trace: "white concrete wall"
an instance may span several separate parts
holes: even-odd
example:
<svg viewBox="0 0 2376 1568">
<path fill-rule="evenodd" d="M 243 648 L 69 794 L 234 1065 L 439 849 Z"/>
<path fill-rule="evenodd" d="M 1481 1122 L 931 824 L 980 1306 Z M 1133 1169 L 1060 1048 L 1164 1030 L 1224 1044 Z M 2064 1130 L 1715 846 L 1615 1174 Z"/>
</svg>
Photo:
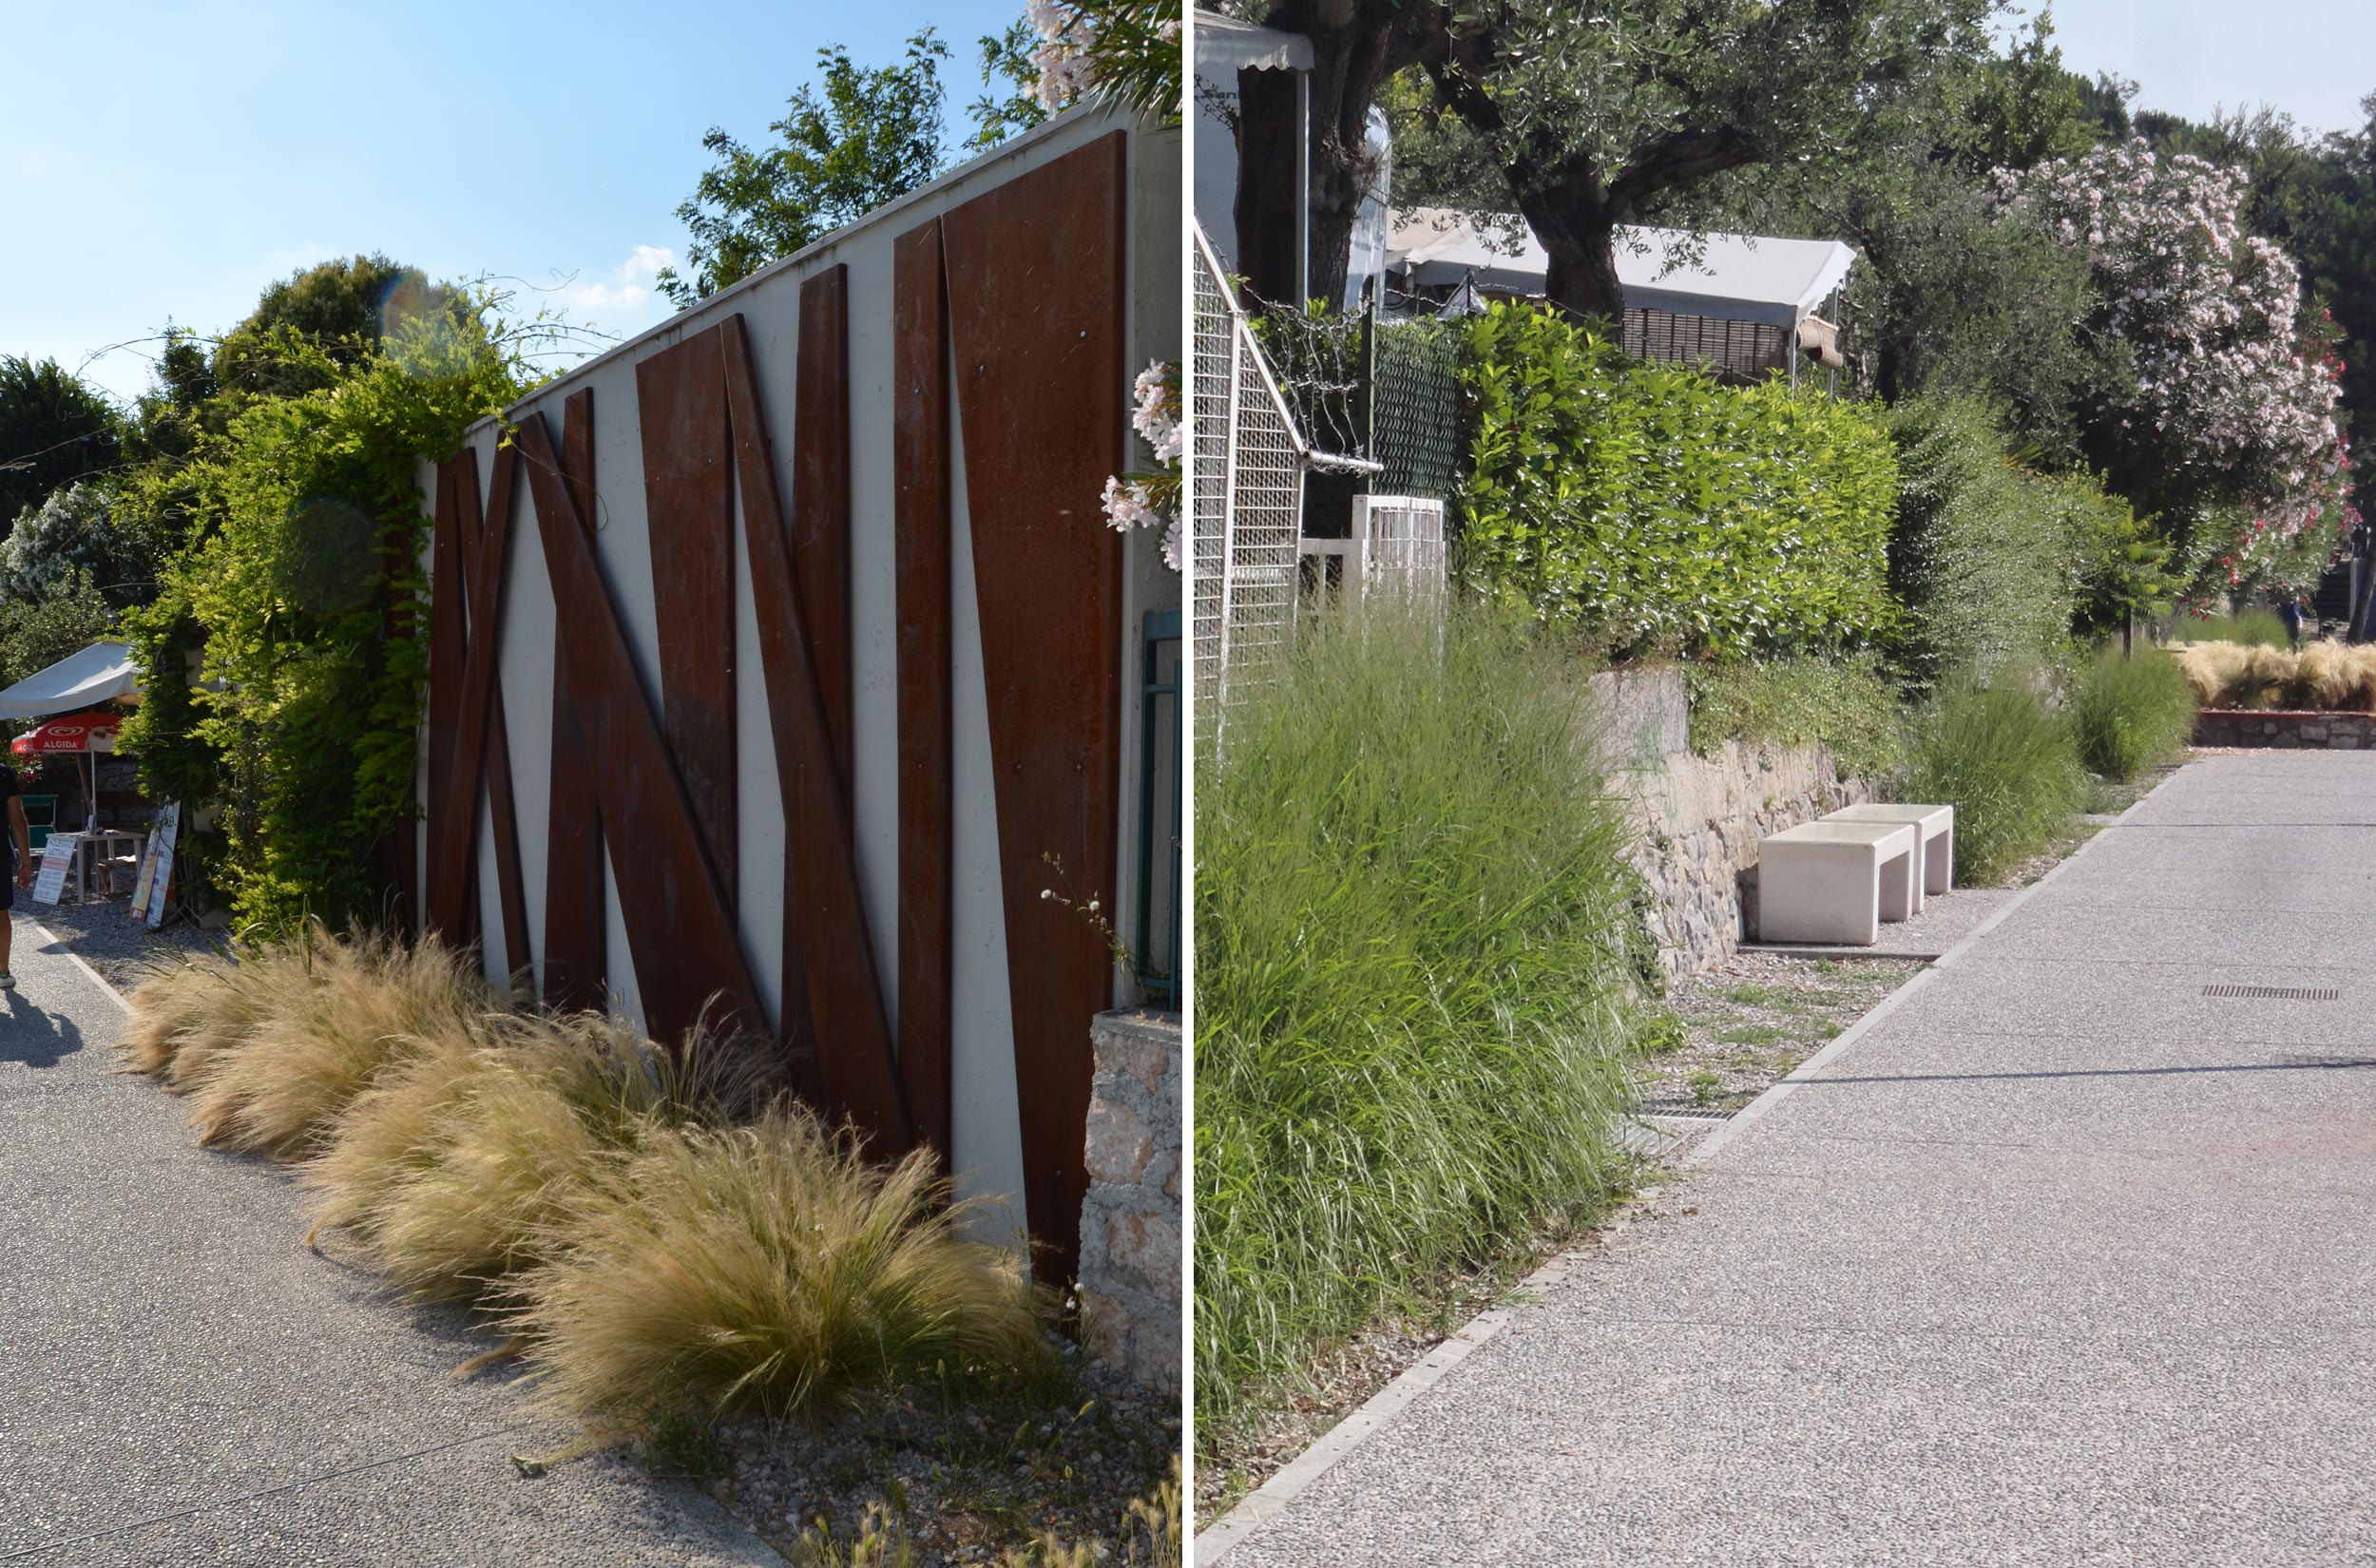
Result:
<svg viewBox="0 0 2376 1568">
<path fill-rule="evenodd" d="M 558 446 L 565 397 L 584 388 L 594 392 L 597 553 L 649 695 L 660 692 L 655 604 L 636 407 L 636 364 L 738 312 L 745 317 L 783 494 L 790 499 L 799 282 L 836 262 L 849 266 L 856 860 L 889 1015 L 897 1009 L 897 816 L 891 352 L 892 244 L 897 234 L 1118 128 L 1129 130 L 1130 237 L 1124 381 L 1152 359 L 1180 358 L 1180 137 L 1097 110 L 1081 110 L 1005 146 L 546 385 L 513 411 L 543 411 Z M 955 932 L 952 1072 L 954 1163 L 964 1192 L 1020 1195 L 1023 1177 L 995 805 L 963 468 L 963 430 L 953 429 L 955 770 Z M 530 942 L 542 952 L 555 611 L 528 488 L 523 480 L 512 535 L 499 669 L 511 747 Z M 772 1018 L 779 1004 L 784 835 L 746 558 L 738 520 L 736 561 L 739 938 Z M 1178 606 L 1180 586 L 1147 532 L 1130 541 L 1125 570 L 1120 852 L 1126 895 L 1136 858 L 1139 626 L 1145 610 Z M 491 843 L 482 816 L 480 888 L 489 968 L 498 974 L 523 959 L 503 951 Z M 624 1013 L 640 1017 L 615 881 L 607 897 L 609 982 Z M 471 431 L 484 482 L 492 469 L 498 432 L 492 421 Z M 1019 1196 L 1004 1233 L 1022 1233 Z M 433 495 L 433 469 L 423 466 L 424 503 Z"/>
</svg>

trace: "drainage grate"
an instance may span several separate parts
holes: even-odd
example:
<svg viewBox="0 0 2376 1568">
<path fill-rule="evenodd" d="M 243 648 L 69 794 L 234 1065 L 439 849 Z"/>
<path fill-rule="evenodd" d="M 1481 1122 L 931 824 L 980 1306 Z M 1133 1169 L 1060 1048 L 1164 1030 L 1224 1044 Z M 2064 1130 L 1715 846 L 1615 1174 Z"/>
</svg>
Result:
<svg viewBox="0 0 2376 1568">
<path fill-rule="evenodd" d="M 2336 988 L 2263 986 L 2243 985 L 2210 985 L 2203 988 L 2203 996 L 2213 998 L 2316 1002 L 2330 1002 L 2339 1000 L 2340 992 Z"/>
</svg>

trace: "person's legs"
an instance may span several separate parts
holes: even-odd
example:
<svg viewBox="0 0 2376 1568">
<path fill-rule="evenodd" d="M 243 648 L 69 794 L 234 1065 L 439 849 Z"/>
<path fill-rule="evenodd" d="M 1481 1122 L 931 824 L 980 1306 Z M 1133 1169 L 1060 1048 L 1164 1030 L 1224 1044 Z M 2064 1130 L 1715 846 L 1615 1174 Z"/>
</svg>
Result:
<svg viewBox="0 0 2376 1568">
<path fill-rule="evenodd" d="M 15 889 L 15 869 L 12 855 L 6 857 L 5 869 L 0 870 L 0 976 L 11 976 L 13 920 L 12 911 Z M 12 976 L 8 983 L 13 985 Z"/>
</svg>

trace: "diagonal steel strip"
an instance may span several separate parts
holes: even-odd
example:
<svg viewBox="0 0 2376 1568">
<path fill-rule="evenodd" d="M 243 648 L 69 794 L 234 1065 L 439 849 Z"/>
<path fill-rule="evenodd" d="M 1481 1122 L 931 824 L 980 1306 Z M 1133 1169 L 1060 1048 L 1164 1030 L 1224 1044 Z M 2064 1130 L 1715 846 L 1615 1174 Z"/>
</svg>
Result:
<svg viewBox="0 0 2376 1568">
<path fill-rule="evenodd" d="M 892 1042 L 855 862 L 848 801 L 802 609 L 768 433 L 764 425 L 745 322 L 738 314 L 722 323 L 728 401 L 771 730 L 787 824 L 785 952 L 787 999 L 795 972 L 802 977 L 828 1112 L 846 1116 L 871 1138 L 872 1153 L 892 1158 L 911 1148 L 916 1137 L 893 1061 Z"/>
<path fill-rule="evenodd" d="M 631 850 L 612 860 L 646 1026 L 663 1042 L 681 1037 L 714 1003 L 716 1022 L 730 1028 L 757 1031 L 765 1020 L 732 913 L 696 822 L 690 798 L 666 745 L 591 541 L 555 455 L 544 413 L 535 410 L 523 418 L 515 439 L 528 476 L 547 571 L 562 613 L 558 618 L 593 756 L 602 818 Z"/>
</svg>

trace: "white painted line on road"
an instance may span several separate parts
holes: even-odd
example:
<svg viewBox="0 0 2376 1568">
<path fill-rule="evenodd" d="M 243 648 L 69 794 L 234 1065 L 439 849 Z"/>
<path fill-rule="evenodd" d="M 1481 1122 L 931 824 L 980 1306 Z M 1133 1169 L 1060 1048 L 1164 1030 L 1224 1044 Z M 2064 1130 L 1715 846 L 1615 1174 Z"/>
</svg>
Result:
<svg viewBox="0 0 2376 1568">
<path fill-rule="evenodd" d="M 48 943 L 60 948 L 67 959 L 96 984 L 102 991 L 128 1016 L 132 1010 L 127 999 L 110 983 L 70 947 L 68 943 L 30 917 L 22 918 Z"/>
<path fill-rule="evenodd" d="M 1504 1307 L 1482 1312 L 1320 1437 L 1315 1443 L 1193 1539 L 1193 1561 L 1200 1568 L 1216 1564 L 1262 1523 L 1274 1517 L 1369 1436 L 1443 1379 L 1458 1364 L 1499 1334 L 1513 1319 L 1515 1308 Z M 1744 1123 L 1767 1114 L 1801 1080 L 1834 1059 L 1939 968 L 1953 962 L 2146 802 L 2161 785 L 2157 784 L 2109 825 L 1993 912 L 1926 967 L 1789 1075 L 1696 1143 L 1678 1162 L 1687 1168 L 1702 1165 Z M 1586 1256 L 1584 1249 L 1570 1249 L 1554 1255 L 1518 1287 L 1523 1292 L 1562 1282 Z"/>
</svg>

